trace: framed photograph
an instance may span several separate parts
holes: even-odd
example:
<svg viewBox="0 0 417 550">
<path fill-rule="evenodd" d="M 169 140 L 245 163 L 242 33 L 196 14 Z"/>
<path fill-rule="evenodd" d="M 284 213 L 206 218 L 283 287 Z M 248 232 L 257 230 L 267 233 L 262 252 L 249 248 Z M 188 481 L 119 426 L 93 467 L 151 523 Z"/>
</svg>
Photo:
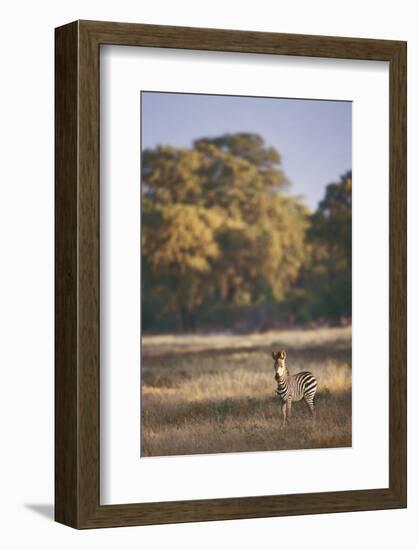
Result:
<svg viewBox="0 0 417 550">
<path fill-rule="evenodd" d="M 406 508 L 406 42 L 85 21 L 77 21 L 56 29 L 56 463 L 55 520 L 77 529 L 398 508 Z"/>
</svg>

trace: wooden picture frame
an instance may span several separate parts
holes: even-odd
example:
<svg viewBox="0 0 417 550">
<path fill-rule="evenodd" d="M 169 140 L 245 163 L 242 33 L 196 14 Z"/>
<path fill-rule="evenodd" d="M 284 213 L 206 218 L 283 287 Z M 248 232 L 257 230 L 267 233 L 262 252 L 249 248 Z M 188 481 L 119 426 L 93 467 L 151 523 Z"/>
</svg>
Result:
<svg viewBox="0 0 417 550">
<path fill-rule="evenodd" d="M 55 520 L 75 528 L 91 528 L 308 514 L 398 508 L 406 507 L 406 42 L 394 41 L 221 30 L 89 21 L 77 21 L 56 29 L 56 143 L 56 254 L 55 481 Z M 100 46 L 106 44 L 281 55 L 389 61 L 390 108 L 389 123 L 389 202 L 389 324 L 389 487 L 380 489 L 183 501 L 101 505 L 99 491 L 100 486 L 99 447 L 100 443 L 99 266 L 99 64 Z"/>
</svg>

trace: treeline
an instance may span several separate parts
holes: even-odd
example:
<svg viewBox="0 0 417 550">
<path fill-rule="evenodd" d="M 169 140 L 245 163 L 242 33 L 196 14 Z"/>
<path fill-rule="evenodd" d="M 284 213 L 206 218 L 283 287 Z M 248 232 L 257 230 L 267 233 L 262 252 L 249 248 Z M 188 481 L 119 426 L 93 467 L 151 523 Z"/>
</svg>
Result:
<svg viewBox="0 0 417 550">
<path fill-rule="evenodd" d="M 300 198 L 286 195 L 289 184 L 282 170 L 280 154 L 274 148 L 266 146 L 260 135 L 241 133 L 196 140 L 191 148 L 176 148 L 162 145 L 142 153 L 142 326 L 144 331 L 186 331 L 214 329 L 264 330 L 273 326 L 314 322 L 336 323 L 351 316 L 351 172 L 345 174 L 340 181 L 327 186 L 325 195 L 316 212 L 311 214 Z"/>
</svg>

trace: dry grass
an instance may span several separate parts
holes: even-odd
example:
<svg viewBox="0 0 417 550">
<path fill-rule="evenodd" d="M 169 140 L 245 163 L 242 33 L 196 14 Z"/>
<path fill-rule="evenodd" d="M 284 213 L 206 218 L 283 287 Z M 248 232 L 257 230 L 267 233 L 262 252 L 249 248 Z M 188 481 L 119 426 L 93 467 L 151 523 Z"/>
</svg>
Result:
<svg viewBox="0 0 417 550">
<path fill-rule="evenodd" d="M 183 336 L 152 336 L 143 338 L 142 381 L 142 456 L 157 456 L 187 454 L 351 446 L 351 328 L 345 327 L 340 329 L 325 329 L 278 332 L 240 336 L 231 335 Z M 288 353 L 288 367 L 292 373 L 304 370 L 310 370 L 318 378 L 319 388 L 316 400 L 316 419 L 312 421 L 303 402 L 293 404 L 292 422 L 283 427 L 275 391 L 271 350 L 285 348 Z"/>
</svg>

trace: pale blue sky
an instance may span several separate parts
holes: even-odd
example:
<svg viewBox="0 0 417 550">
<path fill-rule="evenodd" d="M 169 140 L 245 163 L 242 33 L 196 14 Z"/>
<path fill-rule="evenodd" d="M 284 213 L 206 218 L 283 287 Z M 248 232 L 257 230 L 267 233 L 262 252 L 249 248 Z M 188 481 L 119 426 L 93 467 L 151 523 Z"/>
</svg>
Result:
<svg viewBox="0 0 417 550">
<path fill-rule="evenodd" d="M 281 153 L 283 169 L 291 184 L 287 194 L 302 195 L 309 206 L 314 210 L 323 196 L 326 184 L 338 180 L 341 175 L 352 168 L 352 102 L 225 96 L 150 92 L 142 92 L 142 148 L 152 148 L 158 145 L 191 146 L 194 139 L 202 137 L 215 137 L 225 133 L 246 132 L 257 133 L 263 136 L 267 145 L 273 146 Z"/>
</svg>

